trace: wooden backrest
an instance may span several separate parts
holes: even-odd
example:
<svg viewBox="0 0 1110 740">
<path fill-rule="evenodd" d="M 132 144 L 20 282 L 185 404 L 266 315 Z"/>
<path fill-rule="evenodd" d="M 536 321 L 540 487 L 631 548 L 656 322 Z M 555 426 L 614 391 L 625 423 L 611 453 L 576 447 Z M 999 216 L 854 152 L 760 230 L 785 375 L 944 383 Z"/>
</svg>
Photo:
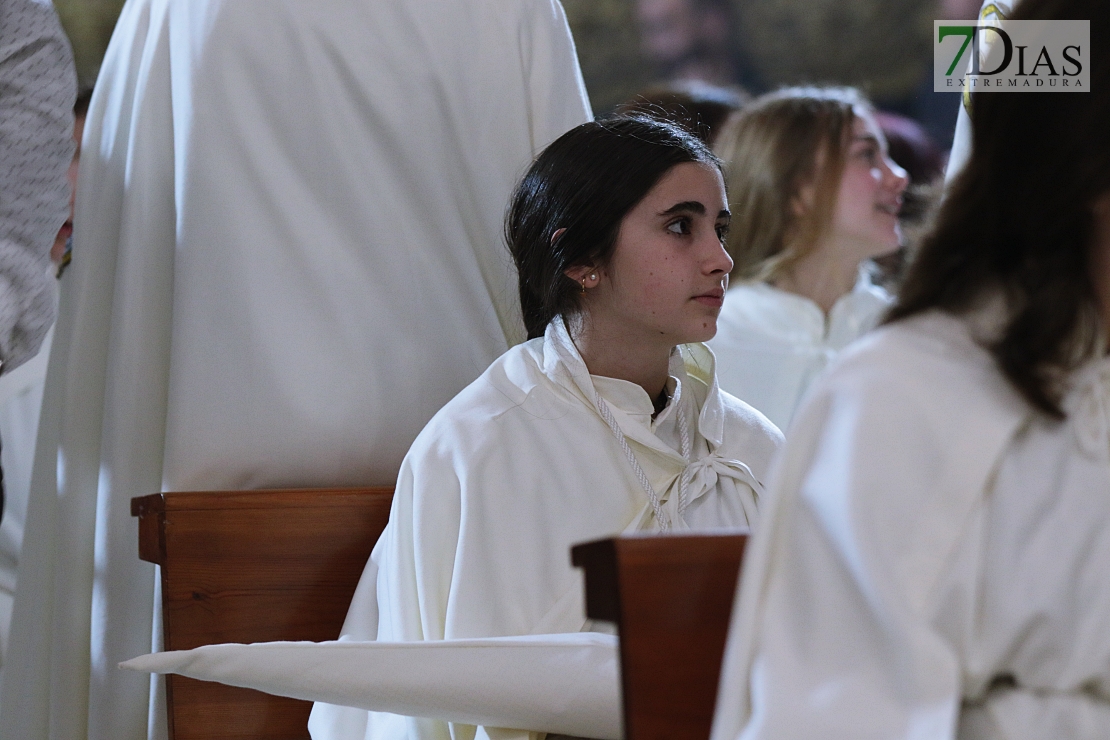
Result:
<svg viewBox="0 0 1110 740">
<path fill-rule="evenodd" d="M 718 535 L 679 536 L 665 535 L 620 537 L 582 544 L 572 548 L 572 563 L 585 571 L 587 617 L 617 623 L 620 641 L 625 740 L 707 740 L 710 734 L 721 665 L 733 600 L 747 536 L 722 534 Z"/>
<path fill-rule="evenodd" d="M 139 557 L 160 565 L 165 650 L 183 650 L 214 643 L 295 640 L 323 641 L 337 638 L 355 588 L 372 549 L 388 519 L 393 488 L 368 488 L 176 493 L 157 494 L 131 499 L 132 515 L 139 517 Z M 311 703 L 267 695 L 260 692 L 172 675 L 166 677 L 170 740 L 306 740 Z"/>
</svg>

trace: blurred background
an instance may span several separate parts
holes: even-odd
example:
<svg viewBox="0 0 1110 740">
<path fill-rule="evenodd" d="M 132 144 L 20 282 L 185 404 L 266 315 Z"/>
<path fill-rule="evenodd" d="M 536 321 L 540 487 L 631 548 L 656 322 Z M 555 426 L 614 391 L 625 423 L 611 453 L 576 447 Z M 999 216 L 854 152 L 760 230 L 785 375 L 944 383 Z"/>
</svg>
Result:
<svg viewBox="0 0 1110 740">
<path fill-rule="evenodd" d="M 949 147 L 959 104 L 958 94 L 932 93 L 930 37 L 933 19 L 975 18 L 980 0 L 563 0 L 578 47 L 583 72 L 596 114 L 604 114 L 648 88 L 665 83 L 694 80 L 738 88 L 753 95 L 790 83 L 835 83 L 859 86 L 880 108 L 916 119 L 944 151 Z M 123 0 L 55 0 L 56 7 L 73 44 L 82 84 L 92 85 Z"/>
</svg>

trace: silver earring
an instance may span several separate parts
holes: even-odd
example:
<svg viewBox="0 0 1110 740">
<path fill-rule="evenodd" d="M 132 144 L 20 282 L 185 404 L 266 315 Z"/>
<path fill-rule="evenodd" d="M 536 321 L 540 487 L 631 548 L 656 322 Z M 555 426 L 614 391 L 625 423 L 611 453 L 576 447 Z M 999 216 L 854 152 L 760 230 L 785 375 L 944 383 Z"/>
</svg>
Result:
<svg viewBox="0 0 1110 740">
<path fill-rule="evenodd" d="M 589 276 L 589 280 L 592 281 L 596 281 L 597 277 L 596 273 L 591 273 Z"/>
</svg>

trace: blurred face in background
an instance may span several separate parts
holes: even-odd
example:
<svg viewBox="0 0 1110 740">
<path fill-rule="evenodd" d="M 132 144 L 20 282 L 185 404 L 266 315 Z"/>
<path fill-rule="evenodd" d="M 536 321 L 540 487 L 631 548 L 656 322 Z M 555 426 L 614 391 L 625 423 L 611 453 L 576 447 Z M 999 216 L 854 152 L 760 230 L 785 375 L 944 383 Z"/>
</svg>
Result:
<svg viewBox="0 0 1110 740">
<path fill-rule="evenodd" d="M 691 0 L 639 0 L 636 4 L 636 15 L 640 31 L 641 45 L 645 55 L 652 60 L 663 64 L 674 63 L 691 53 L 697 39 L 695 15 Z"/>
<path fill-rule="evenodd" d="M 855 262 L 888 254 L 898 249 L 902 240 L 898 217 L 902 202 L 902 195 L 908 183 L 906 172 L 889 158 L 882 133 L 871 116 L 856 114 L 846 145 L 843 170 L 837 193 L 836 204 L 828 235 L 847 260 Z"/>
<path fill-rule="evenodd" d="M 658 73 L 665 79 L 696 79 L 718 84 L 732 83 L 733 72 L 729 58 L 730 27 L 728 10 L 722 3 L 711 0 L 636 0 L 635 11 L 643 56 L 658 68 Z"/>
</svg>

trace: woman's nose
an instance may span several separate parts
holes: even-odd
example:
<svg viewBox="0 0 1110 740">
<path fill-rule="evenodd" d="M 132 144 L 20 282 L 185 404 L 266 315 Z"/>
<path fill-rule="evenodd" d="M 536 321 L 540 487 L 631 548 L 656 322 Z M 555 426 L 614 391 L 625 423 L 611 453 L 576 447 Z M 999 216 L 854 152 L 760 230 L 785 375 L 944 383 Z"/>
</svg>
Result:
<svg viewBox="0 0 1110 740">
<path fill-rule="evenodd" d="M 709 258 L 705 264 L 706 273 L 711 274 L 722 271 L 726 274 L 730 273 L 734 265 L 734 262 L 721 241 L 714 234 L 713 245 L 712 245 Z"/>
<path fill-rule="evenodd" d="M 905 190 L 909 183 L 908 173 L 900 166 L 888 157 L 884 158 L 886 178 L 889 182 L 890 187 L 900 194 Z"/>
</svg>

